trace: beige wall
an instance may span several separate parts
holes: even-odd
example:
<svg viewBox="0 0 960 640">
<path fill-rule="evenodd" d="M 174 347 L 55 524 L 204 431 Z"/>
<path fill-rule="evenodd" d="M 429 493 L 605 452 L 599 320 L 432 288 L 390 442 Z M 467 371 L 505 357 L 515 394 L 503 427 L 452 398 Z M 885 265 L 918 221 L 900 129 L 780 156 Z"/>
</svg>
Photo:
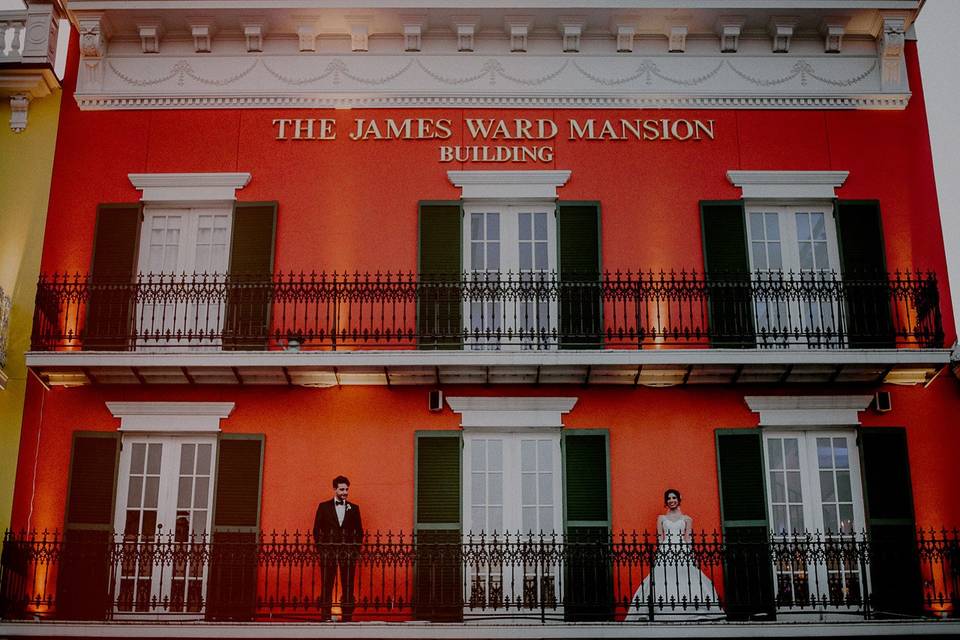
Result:
<svg viewBox="0 0 960 640">
<path fill-rule="evenodd" d="M 27 375 L 23 354 L 29 349 L 33 310 L 47 208 L 61 97 L 61 91 L 56 91 L 53 95 L 30 102 L 27 129 L 17 135 L 9 128 L 10 108 L 8 99 L 0 100 L 0 286 L 13 301 L 5 373 L 8 378 L 4 389 L 0 391 L 0 532 L 9 525 Z"/>
</svg>

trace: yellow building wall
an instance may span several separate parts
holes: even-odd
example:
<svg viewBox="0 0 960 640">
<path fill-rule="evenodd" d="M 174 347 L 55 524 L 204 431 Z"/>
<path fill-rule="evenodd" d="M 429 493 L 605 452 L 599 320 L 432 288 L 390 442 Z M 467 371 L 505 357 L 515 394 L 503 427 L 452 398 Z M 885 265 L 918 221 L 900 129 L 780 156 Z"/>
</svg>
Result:
<svg viewBox="0 0 960 640">
<path fill-rule="evenodd" d="M 0 100 L 0 286 L 12 300 L 12 307 L 5 373 L 8 378 L 4 389 L 0 391 L 0 533 L 9 527 L 27 376 L 24 353 L 29 349 L 33 312 L 48 202 L 61 96 L 58 89 L 52 95 L 30 102 L 27 130 L 16 134 L 9 128 L 10 108 L 9 99 Z"/>
</svg>

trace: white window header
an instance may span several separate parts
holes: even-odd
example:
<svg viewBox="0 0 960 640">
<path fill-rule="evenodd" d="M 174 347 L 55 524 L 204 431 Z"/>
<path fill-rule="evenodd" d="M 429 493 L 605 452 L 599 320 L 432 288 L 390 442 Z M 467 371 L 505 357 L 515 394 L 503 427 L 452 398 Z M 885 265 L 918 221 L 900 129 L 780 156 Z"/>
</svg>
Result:
<svg viewBox="0 0 960 640">
<path fill-rule="evenodd" d="M 557 198 L 557 189 L 567 183 L 571 174 L 570 170 L 542 171 L 448 171 L 448 177 L 452 184 L 462 190 L 461 199 L 489 199 L 512 200 L 522 199 L 553 200 Z"/>
<path fill-rule="evenodd" d="M 236 404 L 231 402 L 107 402 L 106 406 L 114 417 L 121 420 L 119 430 L 123 432 L 156 432 L 175 433 L 220 432 L 220 420 L 229 417 Z"/>
<path fill-rule="evenodd" d="M 235 201 L 236 191 L 247 185 L 251 178 L 251 173 L 157 173 L 155 174 L 128 174 L 128 177 L 135 188 L 143 191 L 141 201 L 170 203 L 175 202 L 210 202 Z"/>
<path fill-rule="evenodd" d="M 856 426 L 861 424 L 858 413 L 867 409 L 873 399 L 871 395 L 842 396 L 830 396 L 744 396 L 749 409 L 760 414 L 760 426 L 797 427 L 809 428 L 819 426 L 823 427 Z"/>
<path fill-rule="evenodd" d="M 835 189 L 843 185 L 849 174 L 849 171 L 741 171 L 729 170 L 726 177 L 733 185 L 742 188 L 742 199 L 836 199 Z"/>
<path fill-rule="evenodd" d="M 563 427 L 562 414 L 571 412 L 578 399 L 577 397 L 448 397 L 447 402 L 453 411 L 461 414 L 461 427 L 466 430 L 472 428 L 483 428 L 501 430 L 558 429 Z"/>
</svg>

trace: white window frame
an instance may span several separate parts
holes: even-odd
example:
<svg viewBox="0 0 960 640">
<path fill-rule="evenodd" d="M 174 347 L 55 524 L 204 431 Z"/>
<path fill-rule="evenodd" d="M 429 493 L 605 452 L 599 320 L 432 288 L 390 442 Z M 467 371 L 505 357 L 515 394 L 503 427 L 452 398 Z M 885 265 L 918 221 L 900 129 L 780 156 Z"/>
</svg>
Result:
<svg viewBox="0 0 960 640">
<path fill-rule="evenodd" d="M 210 444 L 211 448 L 210 474 L 208 486 L 206 523 L 203 531 L 198 533 L 209 541 L 213 523 L 216 475 L 218 466 L 218 436 L 221 421 L 229 417 L 236 405 L 231 402 L 107 402 L 106 406 L 113 416 L 120 419 L 121 444 L 114 521 L 114 531 L 121 539 L 124 533 L 130 482 L 129 472 L 134 443 L 157 443 L 163 446 L 160 469 L 160 484 L 157 509 L 157 523 L 165 525 L 164 529 L 175 531 L 180 472 L 180 456 L 182 443 Z M 170 595 L 172 566 L 166 565 L 151 570 L 151 596 L 161 600 Z M 186 620 L 202 618 L 204 611 L 163 614 L 165 620 L 177 619 Z M 135 607 L 129 611 L 117 611 L 116 615 L 121 618 L 128 613 L 139 619 L 144 614 Z M 119 586 L 125 562 L 117 566 L 116 583 Z M 201 602 L 206 602 L 206 574 L 203 578 Z M 183 598 L 186 605 L 187 591 Z"/>
<path fill-rule="evenodd" d="M 448 397 L 447 401 L 453 411 L 461 414 L 464 444 L 462 456 L 462 521 L 464 525 L 464 541 L 468 543 L 481 532 L 469 531 L 472 520 L 472 460 L 475 443 L 479 440 L 497 439 L 503 441 L 503 520 L 506 533 L 498 532 L 500 540 L 513 542 L 524 541 L 529 532 L 519 530 L 522 519 L 522 495 L 521 444 L 524 439 L 550 440 L 552 459 L 553 531 L 543 530 L 543 534 L 562 536 L 564 511 L 563 493 L 563 468 L 561 447 L 562 415 L 572 410 L 577 401 L 577 397 Z M 549 601 L 551 595 L 543 590 L 552 589 L 555 601 L 560 602 L 560 581 L 559 566 L 537 567 L 504 564 L 496 566 L 469 566 L 466 606 L 468 612 L 477 593 L 493 598 L 493 594 L 512 585 L 514 597 L 521 595 L 527 581 L 533 580 L 540 600 Z M 481 606 L 488 611 L 503 607 L 495 598 L 491 601 L 485 600 Z M 512 513 L 508 514 L 508 501 L 512 499 Z M 484 532 L 486 541 L 491 541 L 491 532 Z"/>
</svg>

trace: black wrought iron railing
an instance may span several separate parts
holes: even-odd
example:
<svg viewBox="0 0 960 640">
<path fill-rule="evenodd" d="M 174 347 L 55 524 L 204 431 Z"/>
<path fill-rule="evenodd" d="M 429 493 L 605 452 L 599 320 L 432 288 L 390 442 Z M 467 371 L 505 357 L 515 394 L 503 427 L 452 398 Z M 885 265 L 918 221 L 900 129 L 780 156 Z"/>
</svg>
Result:
<svg viewBox="0 0 960 640">
<path fill-rule="evenodd" d="M 359 543 L 316 544 L 310 535 L 226 533 L 180 539 L 175 535 L 132 537 L 93 531 L 6 534 L 0 562 L 0 618 L 65 619 L 144 621 L 171 619 L 255 621 L 322 620 L 330 616 L 354 620 L 410 620 L 457 621 L 488 618 L 526 618 L 535 620 L 606 621 L 769 619 L 788 613 L 814 613 L 821 619 L 853 620 L 877 617 L 948 617 L 960 614 L 960 535 L 954 531 L 921 531 L 907 544 L 873 540 L 866 534 L 827 535 L 808 533 L 769 537 L 766 541 L 723 540 L 719 534 L 698 534 L 689 541 L 659 542 L 648 534 L 469 534 L 428 532 L 418 535 L 370 533 Z"/>
<path fill-rule="evenodd" d="M 853 278 L 831 273 L 758 272 L 750 274 L 644 273 L 618 272 L 579 277 L 547 273 L 426 275 L 408 274 L 294 274 L 258 277 L 211 275 L 140 275 L 135 282 L 113 282 L 80 275 L 42 275 L 39 281 L 32 350 L 143 350 L 188 348 L 232 350 L 373 348 L 522 349 L 647 348 L 662 346 L 746 348 L 893 348 L 942 347 L 944 339 L 937 281 L 934 273 L 882 273 Z"/>
</svg>

